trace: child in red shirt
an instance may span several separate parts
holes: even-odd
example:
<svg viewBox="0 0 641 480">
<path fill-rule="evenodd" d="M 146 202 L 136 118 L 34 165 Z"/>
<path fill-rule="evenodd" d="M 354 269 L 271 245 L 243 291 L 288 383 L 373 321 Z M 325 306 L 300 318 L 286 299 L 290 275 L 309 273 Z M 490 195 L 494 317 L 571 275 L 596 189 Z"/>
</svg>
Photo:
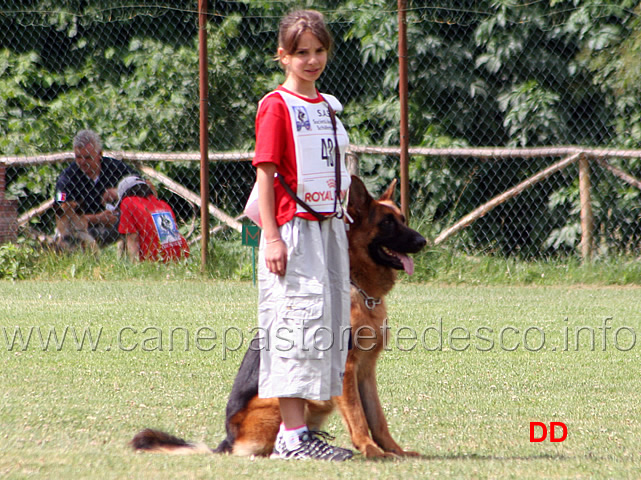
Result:
<svg viewBox="0 0 641 480">
<path fill-rule="evenodd" d="M 340 111 L 340 103 L 334 97 L 319 93 L 315 84 L 325 68 L 332 41 L 321 13 L 311 10 L 293 11 L 282 19 L 279 30 L 278 58 L 285 71 L 285 82 L 260 102 L 256 120 L 256 149 L 253 163 L 257 169 L 257 218 L 262 228 L 259 256 L 259 328 L 265 333 L 261 350 L 258 394 L 260 398 L 278 398 L 282 421 L 272 456 L 284 459 L 315 459 L 341 461 L 352 457 L 353 451 L 327 444 L 328 435 L 309 430 L 305 413 L 306 400 L 322 401 L 341 394 L 347 349 L 341 343 L 342 333 L 350 328 L 350 294 L 348 249 L 343 212 L 344 194 L 351 180 L 343 162 L 348 143 L 347 132 L 332 112 Z M 292 336 L 289 345 L 279 343 L 280 335 Z M 297 206 L 293 193 L 310 208 Z M 246 211 L 254 211 L 251 200 Z"/>
<path fill-rule="evenodd" d="M 124 178 L 118 185 L 120 220 L 118 229 L 119 233 L 126 235 L 126 249 L 129 257 L 132 261 L 143 260 L 160 260 L 164 262 L 173 261 L 189 257 L 189 247 L 185 239 L 177 229 L 174 213 L 169 205 L 155 196 L 150 186 L 138 176 L 130 176 Z"/>
</svg>

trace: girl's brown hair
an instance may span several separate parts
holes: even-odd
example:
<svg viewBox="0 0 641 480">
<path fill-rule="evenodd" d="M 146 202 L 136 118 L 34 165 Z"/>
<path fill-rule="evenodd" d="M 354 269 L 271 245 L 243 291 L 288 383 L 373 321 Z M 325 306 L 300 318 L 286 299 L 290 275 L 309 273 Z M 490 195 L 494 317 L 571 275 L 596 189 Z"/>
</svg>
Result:
<svg viewBox="0 0 641 480">
<path fill-rule="evenodd" d="M 330 53 L 333 43 L 332 37 L 325 24 L 324 17 L 320 12 L 313 10 L 297 10 L 291 12 L 281 19 L 279 30 L 278 43 L 279 47 L 283 49 L 286 54 L 291 54 L 295 52 L 302 34 L 308 31 L 312 33 L 319 41 L 324 48 Z M 281 58 L 277 57 L 278 61 Z"/>
</svg>

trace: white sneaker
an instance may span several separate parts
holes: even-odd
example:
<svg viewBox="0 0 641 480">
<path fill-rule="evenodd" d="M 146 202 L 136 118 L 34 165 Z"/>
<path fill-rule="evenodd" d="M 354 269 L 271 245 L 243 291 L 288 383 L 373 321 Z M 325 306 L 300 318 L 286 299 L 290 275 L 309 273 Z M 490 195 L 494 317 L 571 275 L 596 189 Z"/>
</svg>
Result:
<svg viewBox="0 0 641 480">
<path fill-rule="evenodd" d="M 353 457 L 353 451 L 328 444 L 325 440 L 332 440 L 335 438 L 325 432 L 319 431 L 305 431 L 299 436 L 300 442 L 299 446 L 293 450 L 288 450 L 282 435 L 278 434 L 271 458 L 290 459 L 314 459 L 336 461 L 342 461 L 347 460 Z"/>
</svg>

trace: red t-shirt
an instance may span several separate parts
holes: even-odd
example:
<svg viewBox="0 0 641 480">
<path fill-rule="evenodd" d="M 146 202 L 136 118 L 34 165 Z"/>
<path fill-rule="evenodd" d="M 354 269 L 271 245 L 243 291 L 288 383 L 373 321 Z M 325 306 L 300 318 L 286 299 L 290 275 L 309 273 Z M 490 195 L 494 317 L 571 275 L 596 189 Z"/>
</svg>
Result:
<svg viewBox="0 0 641 480">
<path fill-rule="evenodd" d="M 296 192 L 298 179 L 295 148 L 291 122 L 287 105 L 281 95 L 273 93 L 266 96 L 261 103 L 257 114 L 255 127 L 256 131 L 256 144 L 253 165 L 256 166 L 262 163 L 270 162 L 275 164 L 277 172 L 282 175 L 286 183 Z M 274 179 L 276 219 L 279 226 L 289 221 L 296 215 L 311 220 L 316 220 L 313 216 L 306 212 L 296 213 L 297 206 L 294 199 L 288 194 L 280 184 L 279 179 Z M 277 89 L 287 92 L 312 104 L 318 104 L 324 101 L 319 93 L 315 99 L 309 99 L 297 95 L 281 86 Z"/>
<path fill-rule="evenodd" d="M 120 205 L 121 216 L 118 231 L 122 234 L 130 234 L 137 233 L 139 240 L 139 252 L 141 260 L 157 260 L 161 259 L 165 262 L 189 257 L 189 247 L 185 239 L 179 232 L 176 225 L 174 213 L 167 203 L 153 196 L 143 197 L 132 196 L 124 198 Z"/>
</svg>

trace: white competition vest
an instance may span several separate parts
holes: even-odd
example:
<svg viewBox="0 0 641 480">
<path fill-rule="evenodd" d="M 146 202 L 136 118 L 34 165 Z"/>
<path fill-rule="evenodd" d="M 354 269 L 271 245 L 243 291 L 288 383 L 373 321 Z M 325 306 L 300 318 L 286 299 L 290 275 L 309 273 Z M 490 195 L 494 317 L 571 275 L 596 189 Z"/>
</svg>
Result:
<svg viewBox="0 0 641 480">
<path fill-rule="evenodd" d="M 342 112 L 342 105 L 333 95 L 321 94 L 325 102 L 311 103 L 285 91 L 277 90 L 264 97 L 276 93 L 280 94 L 287 106 L 291 123 L 296 156 L 298 182 L 295 191 L 297 196 L 317 212 L 334 214 L 336 177 L 335 168 L 336 155 L 335 150 L 335 135 L 326 101 L 330 103 L 335 112 Z M 341 186 L 340 199 L 343 203 L 347 197 L 346 193 L 351 183 L 351 178 L 345 165 L 345 153 L 349 144 L 347 133 L 341 121 L 336 117 L 336 137 L 339 142 Z M 244 210 L 248 217 L 260 225 L 257 202 L 258 193 L 256 183 Z M 297 204 L 297 213 L 306 213 L 305 209 Z"/>
<path fill-rule="evenodd" d="M 337 112 L 342 111 L 342 105 L 334 96 L 323 94 L 321 95 L 325 102 L 319 103 L 311 103 L 287 92 L 277 90 L 287 105 L 291 122 L 297 161 L 297 174 L 298 182 L 296 190 L 296 195 L 317 212 L 328 213 L 333 213 L 335 205 L 335 163 L 336 159 L 335 146 L 335 138 L 338 138 L 340 157 L 341 191 L 339 200 L 344 200 L 351 181 L 350 176 L 345 165 L 345 153 L 349 144 L 347 133 L 342 123 L 336 117 L 336 137 L 335 137 L 328 107 L 326 102 L 330 102 L 333 109 Z M 297 213 L 302 213 L 307 211 L 297 203 Z"/>
</svg>

